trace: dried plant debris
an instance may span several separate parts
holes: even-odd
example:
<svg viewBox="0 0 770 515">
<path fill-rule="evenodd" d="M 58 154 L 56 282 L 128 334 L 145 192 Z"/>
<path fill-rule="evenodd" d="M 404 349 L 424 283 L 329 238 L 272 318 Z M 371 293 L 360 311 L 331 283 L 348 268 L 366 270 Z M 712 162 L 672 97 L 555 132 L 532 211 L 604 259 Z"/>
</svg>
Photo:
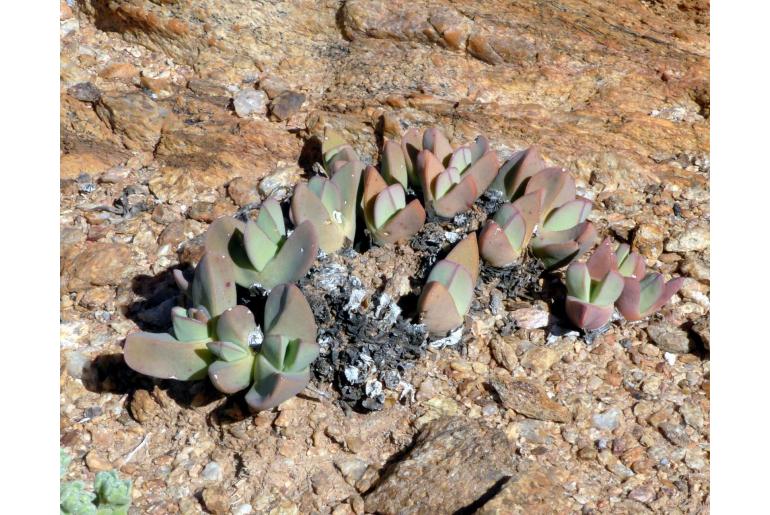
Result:
<svg viewBox="0 0 770 515">
<path fill-rule="evenodd" d="M 428 345 L 427 332 L 424 327 L 407 319 L 396 299 L 382 291 L 366 289 L 358 278 L 350 272 L 346 262 L 359 256 L 351 249 L 347 254 L 322 257 L 300 285 L 307 297 L 319 324 L 319 336 L 320 356 L 311 368 L 317 381 L 331 383 L 340 394 L 340 400 L 351 407 L 360 410 L 380 410 L 384 405 L 386 389 L 405 395 L 414 388 L 404 380 L 404 374 L 424 353 Z"/>
</svg>

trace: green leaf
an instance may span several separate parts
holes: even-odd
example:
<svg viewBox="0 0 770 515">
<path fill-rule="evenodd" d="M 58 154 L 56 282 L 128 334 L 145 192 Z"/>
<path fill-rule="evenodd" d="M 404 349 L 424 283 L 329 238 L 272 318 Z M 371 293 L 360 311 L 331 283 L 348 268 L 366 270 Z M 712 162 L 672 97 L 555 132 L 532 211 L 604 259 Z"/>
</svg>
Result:
<svg viewBox="0 0 770 515">
<path fill-rule="evenodd" d="M 585 221 L 591 210 L 592 205 L 588 199 L 578 198 L 568 202 L 553 211 L 547 217 L 543 225 L 543 230 L 548 231 L 559 231 L 568 229 L 577 225 Z"/>
<path fill-rule="evenodd" d="M 362 172 L 366 166 L 362 161 L 354 160 L 346 163 L 332 176 L 331 180 L 339 189 L 342 201 L 342 225 L 344 234 L 350 241 L 354 241 L 356 230 L 356 214 L 361 187 L 361 180 Z"/>
<path fill-rule="evenodd" d="M 172 312 L 172 320 L 174 336 L 179 342 L 206 341 L 210 339 L 207 323 L 189 317 L 180 315 L 179 312 Z"/>
<path fill-rule="evenodd" d="M 656 302 L 663 294 L 665 287 L 665 283 L 662 275 L 657 273 L 650 273 L 643 278 L 640 282 L 639 312 L 642 314 L 646 313 Z"/>
<path fill-rule="evenodd" d="M 600 306 L 610 306 L 618 299 L 624 288 L 624 280 L 622 275 L 612 269 L 607 274 L 605 278 L 597 284 L 596 288 L 592 291 L 590 300 L 592 304 Z"/>
<path fill-rule="evenodd" d="M 301 340 L 293 340 L 289 342 L 284 359 L 284 370 L 290 372 L 299 372 L 305 369 L 316 359 L 319 354 L 320 349 L 317 343 L 313 341 Z"/>
<path fill-rule="evenodd" d="M 274 371 L 269 363 L 263 356 L 258 356 L 255 369 L 255 382 L 245 398 L 250 407 L 255 410 L 269 410 L 301 392 L 309 382 L 310 374 L 308 369 L 298 373 L 282 373 Z"/>
<path fill-rule="evenodd" d="M 378 229 L 384 226 L 386 222 L 392 218 L 397 212 L 406 206 L 404 189 L 398 182 L 384 189 L 377 197 L 374 204 L 373 217 L 374 215 L 374 226 Z"/>
<path fill-rule="evenodd" d="M 405 163 L 410 184 L 417 185 L 419 184 L 416 171 L 417 156 L 420 151 L 423 150 L 422 143 L 422 135 L 419 130 L 415 128 L 411 128 L 402 135 L 401 142 L 402 151 L 405 158 Z"/>
<path fill-rule="evenodd" d="M 286 231 L 282 209 L 279 204 L 274 198 L 270 197 L 262 202 L 257 218 L 256 223 L 268 239 L 276 245 L 280 244 L 285 237 Z"/>
<path fill-rule="evenodd" d="M 457 168 L 453 167 L 450 167 L 438 174 L 433 183 L 433 195 L 435 199 L 441 199 L 454 185 L 459 183 L 461 180 L 460 174 Z"/>
<path fill-rule="evenodd" d="M 447 166 L 449 160 L 452 154 L 452 148 L 443 132 L 436 128 L 428 128 L 423 134 L 423 139 L 422 148 L 429 150 L 435 155 L 443 166 Z"/>
<path fill-rule="evenodd" d="M 484 260 L 492 266 L 501 268 L 510 266 L 515 262 L 519 255 L 513 247 L 507 237 L 498 223 L 493 220 L 488 220 L 486 223 L 479 236 L 479 251 Z"/>
<path fill-rule="evenodd" d="M 489 151 L 490 147 L 489 142 L 483 135 L 479 135 L 470 146 L 471 154 L 471 163 L 475 162 L 481 158 L 485 154 Z"/>
<path fill-rule="evenodd" d="M 257 271 L 262 271 L 270 260 L 273 259 L 279 248 L 278 243 L 273 241 L 263 230 L 257 222 L 249 220 L 246 224 L 243 240 L 246 253 L 251 263 Z"/>
<path fill-rule="evenodd" d="M 295 339 L 315 341 L 317 334 L 317 328 L 311 308 L 299 289 L 294 284 L 282 284 L 271 291 L 267 298 L 264 310 L 264 319 L 265 335 L 280 335 Z"/>
<path fill-rule="evenodd" d="M 463 315 L 469 310 L 473 296 L 475 284 L 470 274 L 461 265 L 446 260 L 442 260 L 437 263 L 431 271 L 426 282 L 436 281 L 445 286 L 454 302 L 457 312 Z"/>
<path fill-rule="evenodd" d="M 472 232 L 454 246 L 445 259 L 454 263 L 461 265 L 471 276 L 474 287 L 479 275 L 479 257 L 477 239 L 475 232 Z"/>
<path fill-rule="evenodd" d="M 232 394 L 243 390 L 247 388 L 251 385 L 255 359 L 254 355 L 249 351 L 242 358 L 232 361 L 216 361 L 209 366 L 208 374 L 211 381 L 217 390 L 227 394 Z"/>
<path fill-rule="evenodd" d="M 453 152 L 449 162 L 447 168 L 456 168 L 461 175 L 472 163 L 473 159 L 471 149 L 466 146 L 462 146 Z"/>
<path fill-rule="evenodd" d="M 206 254 L 224 256 L 229 261 L 233 276 L 237 284 L 248 288 L 257 281 L 258 273 L 250 261 L 244 247 L 244 233 L 246 224 L 232 217 L 220 217 L 211 224 L 205 234 L 205 244 Z"/>
<path fill-rule="evenodd" d="M 404 188 L 408 188 L 408 174 L 406 160 L 401 146 L 391 141 L 386 141 L 383 148 L 381 165 L 382 175 L 389 184 L 400 183 Z"/>
<path fill-rule="evenodd" d="M 591 291 L 591 279 L 586 265 L 582 263 L 573 263 L 567 268 L 566 277 L 566 282 L 568 294 L 586 302 L 590 301 Z"/>
<path fill-rule="evenodd" d="M 192 301 L 195 306 L 204 306 L 213 317 L 217 316 L 237 303 L 235 281 L 232 264 L 226 255 L 221 255 L 206 253 L 196 267 L 195 274 L 191 288 Z"/>
<path fill-rule="evenodd" d="M 283 283 L 292 283 L 304 277 L 314 262 L 318 251 L 318 242 L 314 226 L 308 221 L 299 224 L 281 247 L 274 259 L 269 262 L 263 271 L 258 277 L 260 284 L 267 289 L 271 289 Z"/>
<path fill-rule="evenodd" d="M 525 194 L 534 192 L 540 189 L 544 191 L 542 207 L 542 216 L 545 218 L 555 209 L 575 199 L 576 189 L 574 180 L 570 174 L 564 169 L 555 167 L 543 169 L 530 178 L 525 189 Z"/>
<path fill-rule="evenodd" d="M 295 188 L 291 206 L 292 219 L 298 226 L 305 222 L 309 222 L 315 230 L 318 244 L 323 251 L 329 253 L 337 251 L 344 244 L 345 236 L 341 224 L 341 212 L 337 211 L 339 218 L 338 222 L 335 217 L 322 202 L 320 198 L 315 195 L 305 183 L 298 183 Z"/>
<path fill-rule="evenodd" d="M 206 342 L 179 342 L 168 334 L 155 334 L 143 332 L 128 334 L 124 349 L 124 358 L 128 366 L 134 370 L 145 375 L 163 379 L 196 380 L 205 377 L 207 367 L 215 359 L 207 347 Z"/>
<path fill-rule="evenodd" d="M 246 348 L 236 343 L 229 341 L 222 340 L 220 341 L 215 341 L 207 343 L 207 347 L 210 352 L 219 359 L 229 363 L 246 357 L 249 353 Z"/>
<path fill-rule="evenodd" d="M 342 208 L 342 198 L 338 187 L 329 179 L 319 176 L 313 176 L 308 183 L 308 188 L 320 199 L 330 216 L 334 214 L 335 211 L 341 214 Z"/>
</svg>

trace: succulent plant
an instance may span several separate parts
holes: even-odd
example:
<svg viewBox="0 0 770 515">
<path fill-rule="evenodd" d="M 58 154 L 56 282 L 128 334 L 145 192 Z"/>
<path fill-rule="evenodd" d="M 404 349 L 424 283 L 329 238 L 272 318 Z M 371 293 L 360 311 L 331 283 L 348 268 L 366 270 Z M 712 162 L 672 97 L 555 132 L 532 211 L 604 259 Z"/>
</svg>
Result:
<svg viewBox="0 0 770 515">
<path fill-rule="evenodd" d="M 71 458 L 66 452 L 63 448 L 60 448 L 60 477 L 63 477 L 66 473 L 68 469 L 71 462 Z"/>
<path fill-rule="evenodd" d="M 624 287 L 622 293 L 616 302 L 616 306 L 625 319 L 632 321 L 640 320 L 652 314 L 661 308 L 683 286 L 684 278 L 678 277 L 666 282 L 661 273 L 649 273 L 643 276 L 641 274 L 624 277 Z"/>
<path fill-rule="evenodd" d="M 585 330 L 595 330 L 605 325 L 611 319 L 614 309 L 614 303 L 621 294 L 624 288 L 624 279 L 617 269 L 617 260 L 609 239 L 605 240 L 585 263 L 575 262 L 569 265 L 566 272 L 567 297 L 566 302 L 566 312 L 570 320 L 577 326 Z"/>
<path fill-rule="evenodd" d="M 418 309 L 421 321 L 431 334 L 444 334 L 462 325 L 464 317 L 470 309 L 475 286 L 479 273 L 479 258 L 477 241 L 475 233 L 471 233 L 455 246 L 446 258 L 436 263 L 430 273 L 418 302 Z"/>
<path fill-rule="evenodd" d="M 133 369 L 144 374 L 159 378 L 189 380 L 201 379 L 207 375 L 216 388 L 226 394 L 236 393 L 252 386 L 246 396 L 248 404 L 256 410 L 268 409 L 295 395 L 304 388 L 309 379 L 309 365 L 319 353 L 315 340 L 316 326 L 310 307 L 299 289 L 290 283 L 273 288 L 267 297 L 264 315 L 265 335 L 261 333 L 250 310 L 244 306 L 233 304 L 212 318 L 204 306 L 192 309 L 174 308 L 172 315 L 175 334 L 132 333 L 127 337 L 124 352 L 126 363 Z"/>
<path fill-rule="evenodd" d="M 619 244 L 615 251 L 615 254 L 618 265 L 618 271 L 625 277 L 629 277 L 631 276 L 641 278 L 644 276 L 645 270 L 645 262 L 643 257 L 635 251 L 630 251 L 630 246 L 627 244 Z"/>
<path fill-rule="evenodd" d="M 291 219 L 297 225 L 307 222 L 311 223 L 316 230 L 319 246 L 323 251 L 328 253 L 336 251 L 344 245 L 346 241 L 353 241 L 356 231 L 356 215 L 362 171 L 365 167 L 351 147 L 347 145 L 339 134 L 331 130 L 326 130 L 322 148 L 325 166 L 331 178 L 313 176 L 308 183 L 298 183 L 295 187 L 291 205 Z"/>
<path fill-rule="evenodd" d="M 362 202 L 365 223 L 372 238 L 377 244 L 383 245 L 407 239 L 417 233 L 424 223 L 426 216 L 424 209 L 418 200 L 414 199 L 407 204 L 405 191 L 401 183 L 396 182 L 389 187 L 374 167 L 368 166 L 364 173 L 364 188 Z"/>
<path fill-rule="evenodd" d="M 115 471 L 105 471 L 97 473 L 95 478 L 94 487 L 98 501 L 98 506 L 97 515 L 126 515 L 132 500 L 132 484 L 130 480 L 120 480 Z"/>
<path fill-rule="evenodd" d="M 224 257 L 223 267 L 229 268 L 235 283 L 247 288 L 257 285 L 269 290 L 279 284 L 295 282 L 304 276 L 310 268 L 316 257 L 318 245 L 317 233 L 312 222 L 302 222 L 289 234 L 286 229 L 281 208 L 276 200 L 269 198 L 262 202 L 257 219 L 245 223 L 232 217 L 220 217 L 212 223 L 205 236 L 205 247 L 207 255 Z"/>
<path fill-rule="evenodd" d="M 542 189 L 519 197 L 514 203 L 506 203 L 501 206 L 492 219 L 487 221 L 479 236 L 479 248 L 481 255 L 487 263 L 495 267 L 507 267 L 515 263 L 528 244 L 535 228 L 539 220 L 543 195 Z"/>
<path fill-rule="evenodd" d="M 96 495 L 86 490 L 83 482 L 79 481 L 75 481 L 60 484 L 60 515 L 95 515 L 97 512 L 97 508 L 94 502 Z"/>
<path fill-rule="evenodd" d="M 540 149 L 538 145 L 533 145 L 525 150 L 517 152 L 501 166 L 495 179 L 490 187 L 492 189 L 503 192 L 505 198 L 510 200 L 518 198 L 522 196 L 528 180 L 540 171 L 548 167 L 540 154 Z"/>
<path fill-rule="evenodd" d="M 132 489 L 132 484 L 130 480 L 120 480 L 115 471 L 97 473 L 94 483 L 94 492 L 87 491 L 83 482 L 77 481 L 60 484 L 60 515 L 127 515 L 132 499 L 131 493 Z"/>
<path fill-rule="evenodd" d="M 586 220 L 592 206 L 590 200 L 576 196 L 575 181 L 566 170 L 559 168 L 546 168 L 532 176 L 525 182 L 524 195 L 540 190 L 542 196 L 540 225 L 536 235 L 532 240 L 532 251 L 542 261 L 547 268 L 557 268 L 567 264 L 586 252 L 591 248 L 596 237 L 596 230 L 592 223 Z"/>
<path fill-rule="evenodd" d="M 428 129 L 423 136 L 423 149 L 417 154 L 415 166 L 421 187 L 425 206 L 431 208 L 436 215 L 445 218 L 450 218 L 472 206 L 475 201 L 489 186 L 496 176 L 499 163 L 496 153 L 490 150 L 488 142 L 483 136 L 479 136 L 472 144 L 460 147 L 452 152 L 451 148 L 442 133 L 437 129 Z"/>
</svg>

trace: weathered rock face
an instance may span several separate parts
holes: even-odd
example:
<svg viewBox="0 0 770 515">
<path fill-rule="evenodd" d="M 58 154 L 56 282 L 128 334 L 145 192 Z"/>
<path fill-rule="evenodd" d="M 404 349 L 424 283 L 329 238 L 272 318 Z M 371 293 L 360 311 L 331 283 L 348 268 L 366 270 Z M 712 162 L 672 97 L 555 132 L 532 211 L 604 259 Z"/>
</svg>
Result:
<svg viewBox="0 0 770 515">
<path fill-rule="evenodd" d="M 407 456 L 387 470 L 375 488 L 365 498 L 367 512 L 387 514 L 411 514 L 452 513 L 471 506 L 491 490 L 511 476 L 515 468 L 513 446 L 502 431 L 484 427 L 477 422 L 457 417 L 445 417 L 428 424 L 417 437 Z"/>
</svg>

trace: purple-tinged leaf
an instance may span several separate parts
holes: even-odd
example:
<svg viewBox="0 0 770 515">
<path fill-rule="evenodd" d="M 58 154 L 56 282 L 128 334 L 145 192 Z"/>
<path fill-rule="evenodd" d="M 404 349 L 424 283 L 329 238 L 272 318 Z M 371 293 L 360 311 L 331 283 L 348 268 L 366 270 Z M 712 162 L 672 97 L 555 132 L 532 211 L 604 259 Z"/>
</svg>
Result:
<svg viewBox="0 0 770 515">
<path fill-rule="evenodd" d="M 475 181 L 472 176 L 468 175 L 453 187 L 442 197 L 432 202 L 432 207 L 436 215 L 443 218 L 451 218 L 461 212 L 465 211 L 471 207 L 478 196 L 479 192 Z"/>
<path fill-rule="evenodd" d="M 346 142 L 341 133 L 336 130 L 328 127 L 324 129 L 324 134 L 322 140 L 322 153 L 325 155 L 331 151 L 340 147 L 346 144 Z"/>
<path fill-rule="evenodd" d="M 472 150 L 467 146 L 462 146 L 455 150 L 451 156 L 447 168 L 453 167 L 460 173 L 464 172 L 473 162 Z"/>
<path fill-rule="evenodd" d="M 207 254 L 224 256 L 229 260 L 236 283 L 247 288 L 257 280 L 258 273 L 250 261 L 244 247 L 244 233 L 246 224 L 232 217 L 220 217 L 210 225 L 205 235 L 205 248 Z"/>
<path fill-rule="evenodd" d="M 481 158 L 484 154 L 488 152 L 490 148 L 489 141 L 483 135 L 479 135 L 470 146 L 471 154 L 471 162 L 475 162 Z"/>
<path fill-rule="evenodd" d="M 336 211 L 341 213 L 342 209 L 342 197 L 339 188 L 329 179 L 319 176 L 313 176 L 308 183 L 308 187 L 322 203 L 328 212 L 330 216 Z"/>
<path fill-rule="evenodd" d="M 430 282 L 425 285 L 418 303 L 418 310 L 420 314 L 420 320 L 432 334 L 444 334 L 462 325 L 464 316 L 457 312 L 455 303 L 446 287 L 442 284 L 438 282 Z"/>
<path fill-rule="evenodd" d="M 192 303 L 196 306 L 204 306 L 212 316 L 216 316 L 237 304 L 235 281 L 231 262 L 226 255 L 217 255 L 206 252 L 196 268 L 195 275 L 191 288 Z"/>
<path fill-rule="evenodd" d="M 547 166 L 540 155 L 540 149 L 536 144 L 527 149 L 516 153 L 501 166 L 492 187 L 499 191 L 503 191 L 508 199 L 516 199 L 524 194 L 527 181 L 534 175 Z"/>
<path fill-rule="evenodd" d="M 238 305 L 222 313 L 217 322 L 217 335 L 218 339 L 237 344 L 244 348 L 248 348 L 250 335 L 257 330 L 257 325 L 253 314 L 246 306 Z"/>
<path fill-rule="evenodd" d="M 641 280 L 644 275 L 646 265 L 643 257 L 636 252 L 630 252 L 630 246 L 626 244 L 620 244 L 615 252 L 617 259 L 619 272 L 625 277 L 635 277 Z"/>
<path fill-rule="evenodd" d="M 592 280 L 599 281 L 604 279 L 610 271 L 617 270 L 617 263 L 615 253 L 613 252 L 610 238 L 605 238 L 602 242 L 592 254 L 586 262 L 588 271 Z"/>
<path fill-rule="evenodd" d="M 271 291 L 267 298 L 264 313 L 264 321 L 265 335 L 280 335 L 295 339 L 311 341 L 316 341 L 317 328 L 311 308 L 299 289 L 294 284 L 282 284 Z"/>
<path fill-rule="evenodd" d="M 259 227 L 274 244 L 279 244 L 285 236 L 286 232 L 282 210 L 279 203 L 273 198 L 269 197 L 262 202 L 256 222 Z"/>
<path fill-rule="evenodd" d="M 475 233 L 470 233 L 462 240 L 454 246 L 454 247 L 444 259 L 461 265 L 471 276 L 474 288 L 478 279 L 479 273 L 479 256 L 477 238 Z"/>
<path fill-rule="evenodd" d="M 189 283 L 184 276 L 182 271 L 178 269 L 174 269 L 172 272 L 173 277 L 177 286 L 182 293 L 186 295 L 189 293 Z"/>
<path fill-rule="evenodd" d="M 315 230 L 311 222 L 307 221 L 298 225 L 279 250 L 275 258 L 271 260 L 257 279 L 264 288 L 270 289 L 284 283 L 293 283 L 305 276 L 315 260 L 318 249 L 318 242 Z"/>
<path fill-rule="evenodd" d="M 246 395 L 245 400 L 251 408 L 258 411 L 270 409 L 295 396 L 302 391 L 309 382 L 310 374 L 309 369 L 296 373 L 283 373 L 270 370 L 270 364 L 262 356 L 258 356 L 255 368 L 255 375 L 256 381 Z"/>
<path fill-rule="evenodd" d="M 657 273 L 649 273 L 640 282 L 639 312 L 643 314 L 647 313 L 654 305 L 657 300 L 663 295 L 665 287 L 665 283 L 662 275 Z"/>
<path fill-rule="evenodd" d="M 401 139 L 401 146 L 403 154 L 405 157 L 405 163 L 409 179 L 413 184 L 417 184 L 419 181 L 417 177 L 416 167 L 418 153 L 423 150 L 422 141 L 422 135 L 420 131 L 414 127 L 405 132 Z"/>
<path fill-rule="evenodd" d="M 339 223 L 333 219 L 332 215 L 317 196 L 303 183 L 298 183 L 295 188 L 291 206 L 292 221 L 297 225 L 307 222 L 313 225 L 320 248 L 327 253 L 335 252 L 344 245 L 345 236 Z"/>
<path fill-rule="evenodd" d="M 414 198 L 405 208 L 401 210 L 386 223 L 380 230 L 376 231 L 372 235 L 376 242 L 380 244 L 388 244 L 408 239 L 418 232 L 424 224 L 426 218 L 426 214 L 420 202 Z"/>
<path fill-rule="evenodd" d="M 472 166 L 463 174 L 463 178 L 471 177 L 474 179 L 477 190 L 476 198 L 486 191 L 492 183 L 497 173 L 499 162 L 496 152 L 488 152 L 481 157 L 473 162 Z"/>
<path fill-rule="evenodd" d="M 534 237 L 531 244 L 533 252 L 544 264 L 549 269 L 559 268 L 578 258 L 592 246 L 596 236 L 596 230 L 591 222 L 586 221 L 579 225 L 565 231 L 551 232 L 541 232 Z"/>
<path fill-rule="evenodd" d="M 373 215 L 375 228 L 380 229 L 400 210 L 406 206 L 404 189 L 398 182 L 386 188 L 379 193 L 374 203 Z"/>
<path fill-rule="evenodd" d="M 254 366 L 254 356 L 248 353 L 247 355 L 235 361 L 230 362 L 224 361 L 216 361 L 209 366 L 208 373 L 210 380 L 217 390 L 227 394 L 233 394 L 246 389 L 251 385 Z"/>
<path fill-rule="evenodd" d="M 574 199 L 576 194 L 576 189 L 574 180 L 570 174 L 562 168 L 557 168 L 547 168 L 542 170 L 530 178 L 525 189 L 525 194 L 533 192 L 539 189 L 543 189 L 545 193 L 543 199 L 541 215 L 544 219 L 555 209 Z"/>
<path fill-rule="evenodd" d="M 613 311 L 612 306 L 598 306 L 584 302 L 579 299 L 569 295 L 566 300 L 565 309 L 569 319 L 578 327 L 588 331 L 599 329 L 610 321 Z"/>
<path fill-rule="evenodd" d="M 502 268 L 510 266 L 518 259 L 520 252 L 512 246 L 506 235 L 498 223 L 493 220 L 488 220 L 486 223 L 479 236 L 479 247 L 480 253 L 484 260 L 492 266 Z"/>
<path fill-rule="evenodd" d="M 134 370 L 145 375 L 162 379 L 193 380 L 205 378 L 207 368 L 214 358 L 208 350 L 205 342 L 179 342 L 168 334 L 155 334 L 142 332 L 128 334 L 124 349 L 124 358 L 127 365 Z"/>
<path fill-rule="evenodd" d="M 386 141 L 383 148 L 381 164 L 382 174 L 385 179 L 389 184 L 400 183 L 404 188 L 408 188 L 408 176 L 406 159 L 400 145 L 392 141 Z"/>
<path fill-rule="evenodd" d="M 457 312 L 464 315 L 469 310 L 472 299 L 475 284 L 469 272 L 460 265 L 456 263 L 446 260 L 436 262 L 425 283 L 438 282 L 445 286 L 451 297 L 454 302 Z"/>
<path fill-rule="evenodd" d="M 437 128 L 428 128 L 423 134 L 422 148 L 432 152 L 443 166 L 447 166 L 449 160 L 453 152 L 450 144 L 444 133 Z"/>
<path fill-rule="evenodd" d="M 424 202 L 426 206 L 434 199 L 433 194 L 433 184 L 437 176 L 443 172 L 444 168 L 436 156 L 430 150 L 422 150 L 417 154 L 416 163 L 416 172 L 423 192 Z"/>
<path fill-rule="evenodd" d="M 435 179 L 433 183 L 433 195 L 434 199 L 441 199 L 454 185 L 459 183 L 461 179 L 459 171 L 454 167 L 449 167 L 439 174 Z"/>
</svg>

